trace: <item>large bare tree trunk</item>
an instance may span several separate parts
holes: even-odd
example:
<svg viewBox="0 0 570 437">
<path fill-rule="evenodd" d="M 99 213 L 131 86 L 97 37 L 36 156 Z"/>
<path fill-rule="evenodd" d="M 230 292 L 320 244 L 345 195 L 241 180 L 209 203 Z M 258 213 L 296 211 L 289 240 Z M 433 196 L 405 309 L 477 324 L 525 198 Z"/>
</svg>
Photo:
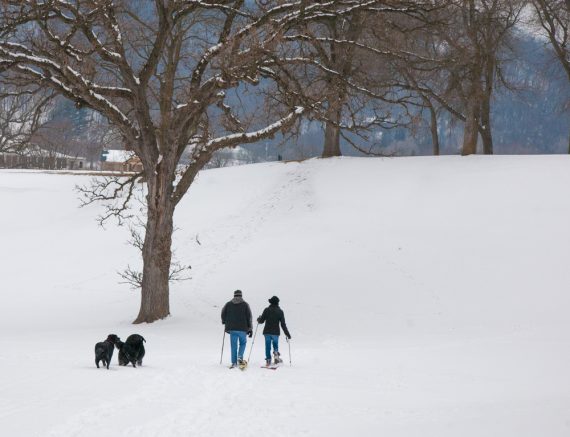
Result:
<svg viewBox="0 0 570 437">
<path fill-rule="evenodd" d="M 462 155 L 476 154 L 477 152 L 478 130 L 477 107 L 476 103 L 471 102 L 465 123 L 464 130 L 464 137 L 463 142 Z"/>
<path fill-rule="evenodd" d="M 485 63 L 485 88 L 482 94 L 481 99 L 481 135 L 483 146 L 483 153 L 487 155 L 492 155 L 494 152 L 491 125 L 491 100 L 493 89 L 495 66 L 495 58 L 488 56 Z"/>
<path fill-rule="evenodd" d="M 493 143 L 491 127 L 490 122 L 490 104 L 489 99 L 485 97 L 482 104 L 481 119 L 481 135 L 483 146 L 483 153 L 487 155 L 492 155 L 494 152 L 493 147 Z"/>
<path fill-rule="evenodd" d="M 433 156 L 440 156 L 440 147 L 438 131 L 437 118 L 434 108 L 430 108 L 431 117 L 430 128 L 432 140 Z"/>
<path fill-rule="evenodd" d="M 480 71 L 476 63 L 475 66 L 470 73 L 470 81 L 467 104 L 466 107 L 466 118 L 464 126 L 464 134 L 462 154 L 463 155 L 477 154 L 477 147 L 479 128 L 479 119 L 481 111 L 481 90 L 479 81 L 480 79 Z"/>
<path fill-rule="evenodd" d="M 341 116 L 342 103 L 341 98 L 336 98 L 331 101 L 331 105 L 326 115 L 329 121 L 325 122 L 325 131 L 324 144 L 322 156 L 324 158 L 337 156 L 341 156 L 340 143 L 340 129 L 339 127 Z"/>
<path fill-rule="evenodd" d="M 487 155 L 491 155 L 494 154 L 492 135 L 490 129 L 489 131 L 488 125 L 483 125 L 483 129 L 482 130 L 481 135 L 483 146 L 483 153 Z"/>
<path fill-rule="evenodd" d="M 432 147 L 433 155 L 436 156 L 440 155 L 440 145 L 438 131 L 437 112 L 434 107 L 430 100 L 426 96 L 422 94 L 422 98 L 425 104 L 430 112 L 430 130 L 432 142 Z"/>
<path fill-rule="evenodd" d="M 140 312 L 134 323 L 150 323 L 166 317 L 170 314 L 169 301 L 169 277 L 172 254 L 171 249 L 173 226 L 174 203 L 171 199 L 170 184 L 168 180 L 167 172 L 162 170 L 148 181 L 147 212 L 147 219 L 146 230 L 142 253 L 144 266 L 143 271 Z"/>
</svg>

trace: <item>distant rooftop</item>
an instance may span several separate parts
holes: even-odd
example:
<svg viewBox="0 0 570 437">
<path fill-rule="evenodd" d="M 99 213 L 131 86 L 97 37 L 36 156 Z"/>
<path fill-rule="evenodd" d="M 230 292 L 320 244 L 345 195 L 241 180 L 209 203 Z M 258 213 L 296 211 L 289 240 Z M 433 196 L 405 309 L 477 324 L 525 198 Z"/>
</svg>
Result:
<svg viewBox="0 0 570 437">
<path fill-rule="evenodd" d="M 129 161 L 131 158 L 136 157 L 136 154 L 132 151 L 123 150 L 109 149 L 106 155 L 106 162 L 118 162 L 123 163 Z"/>
<path fill-rule="evenodd" d="M 45 157 L 54 158 L 67 159 L 86 160 L 86 158 L 81 156 L 77 156 L 69 155 L 55 151 L 51 150 L 47 150 L 40 147 L 36 145 L 32 145 L 20 150 L 14 150 L 8 149 L 3 153 L 19 154 L 17 155 L 28 156 Z"/>
</svg>

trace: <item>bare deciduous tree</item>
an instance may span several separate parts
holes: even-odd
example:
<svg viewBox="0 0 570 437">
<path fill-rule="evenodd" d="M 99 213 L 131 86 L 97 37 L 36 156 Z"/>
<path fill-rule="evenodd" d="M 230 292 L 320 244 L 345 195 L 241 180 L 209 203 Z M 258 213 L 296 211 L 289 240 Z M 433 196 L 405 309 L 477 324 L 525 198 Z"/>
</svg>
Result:
<svg viewBox="0 0 570 437">
<path fill-rule="evenodd" d="M 487 1 L 465 0 L 441 0 L 425 22 L 419 23 L 416 33 L 411 37 L 397 39 L 393 47 L 386 50 L 393 52 L 393 58 L 398 65 L 401 83 L 396 86 L 415 92 L 429 110 L 432 121 L 432 137 L 434 129 L 433 124 L 437 112 L 435 105 L 446 110 L 452 115 L 464 123 L 462 154 L 466 155 L 476 153 L 479 134 L 482 138 L 484 154 L 493 154 L 491 115 L 491 104 L 494 90 L 498 83 L 506 84 L 502 71 L 511 47 L 515 26 L 518 22 L 525 2 L 521 0 L 491 0 Z M 412 23 L 405 28 L 413 27 Z"/>
<path fill-rule="evenodd" d="M 570 82 L 570 0 L 532 0 L 535 13 L 536 20 L 547 36 L 556 57 L 559 61 L 567 75 Z M 568 149 L 570 155 L 570 136 L 569 134 Z M 570 104 L 568 104 L 565 110 L 570 110 Z"/>
<path fill-rule="evenodd" d="M 313 78 L 311 85 L 324 90 L 325 98 L 321 107 L 311 115 L 324 123 L 324 140 L 322 157 L 341 156 L 340 142 L 342 138 L 362 153 L 373 154 L 359 147 L 348 135 L 361 137 L 369 143 L 369 137 L 364 133 L 375 128 L 390 128 L 396 124 L 387 106 L 406 104 L 406 96 L 396 96 L 390 85 L 393 72 L 386 68 L 385 59 L 386 52 L 378 49 L 379 34 L 388 35 L 395 20 L 404 20 L 422 16 L 436 7 L 431 1 L 384 1 L 349 16 L 325 16 L 311 24 L 309 28 L 300 30 L 299 35 L 289 35 L 286 39 L 301 41 L 306 43 L 299 55 L 300 62 L 316 67 L 313 74 L 308 76 Z"/>
<path fill-rule="evenodd" d="M 549 40 L 555 54 L 565 71 L 570 82 L 570 0 L 532 0 L 535 13 L 536 20 L 545 33 Z"/>
<path fill-rule="evenodd" d="M 120 133 L 126 146 L 137 154 L 144 166 L 143 175 L 147 189 L 145 234 L 142 251 L 141 307 L 135 323 L 150 322 L 169 316 L 169 282 L 174 211 L 200 171 L 217 150 L 271 137 L 293 125 L 300 116 L 318 105 L 318 99 L 305 97 L 305 91 L 288 66 L 286 53 L 298 50 L 296 44 L 285 39 L 290 29 L 303 29 L 305 25 L 326 16 L 348 16 L 381 3 L 377 1 L 266 1 L 262 2 L 198 0 L 98 0 L 72 1 L 0 0 L 3 9 L 0 21 L 0 67 L 6 76 L 27 78 L 103 115 Z M 258 85 L 274 81 L 278 94 L 273 120 L 246 128 L 242 120 L 247 116 L 232 104 L 231 93 L 240 94 L 244 84 Z M 110 212 L 120 215 L 137 177 L 94 189 L 86 201 L 115 198 L 117 194 L 126 191 L 125 198 Z M 181 169 L 180 160 L 185 150 L 190 152 L 190 162 Z"/>
<path fill-rule="evenodd" d="M 53 94 L 44 92 L 38 89 L 21 89 L 5 84 L 0 84 L 0 152 L 8 151 L 18 153 L 22 152 L 29 144 L 32 137 L 46 120 Z"/>
</svg>

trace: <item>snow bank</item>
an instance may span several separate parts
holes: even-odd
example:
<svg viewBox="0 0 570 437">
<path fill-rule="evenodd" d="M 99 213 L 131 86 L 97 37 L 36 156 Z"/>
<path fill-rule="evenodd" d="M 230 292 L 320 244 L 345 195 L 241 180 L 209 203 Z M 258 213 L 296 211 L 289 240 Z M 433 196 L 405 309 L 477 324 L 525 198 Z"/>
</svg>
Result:
<svg viewBox="0 0 570 437">
<path fill-rule="evenodd" d="M 293 436 L 381 435 L 396 436 L 567 436 L 570 432 L 570 321 L 568 317 L 570 272 L 566 265 L 570 255 L 570 158 L 565 156 L 533 157 L 497 157 L 376 159 L 348 158 L 245 166 L 203 171 L 176 213 L 176 257 L 193 266 L 192 279 L 172 286 L 171 318 L 151 325 L 131 326 L 138 309 L 138 295 L 119 283 L 115 272 L 138 262 L 136 251 L 126 244 L 127 229 L 110 226 L 104 231 L 96 226 L 97 207 L 79 209 L 74 185 L 87 183 L 90 177 L 10 171 L 0 171 L 2 317 L 0 321 L 0 434 L 31 436 L 160 435 L 258 436 L 268 433 Z M 292 365 L 273 372 L 258 368 L 263 359 L 262 336 L 258 333 L 249 369 L 244 373 L 218 365 L 223 330 L 218 312 L 238 287 L 257 316 L 274 293 L 280 297 L 292 335 Z M 112 332 L 124 337 L 136 331 L 147 338 L 147 354 L 143 368 L 118 368 L 115 355 L 110 371 L 94 368 L 93 345 Z M 281 342 L 282 352 L 288 362 L 287 343 Z"/>
</svg>

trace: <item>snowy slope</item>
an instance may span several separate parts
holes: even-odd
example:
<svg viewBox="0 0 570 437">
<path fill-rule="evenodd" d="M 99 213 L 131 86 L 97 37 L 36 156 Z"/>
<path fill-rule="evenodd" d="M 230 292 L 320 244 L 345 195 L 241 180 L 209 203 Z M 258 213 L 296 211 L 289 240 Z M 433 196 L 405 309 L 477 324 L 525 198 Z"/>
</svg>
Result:
<svg viewBox="0 0 570 437">
<path fill-rule="evenodd" d="M 89 177 L 0 170 L 0 288 L 2 292 L 0 327 L 0 431 L 1 436 L 257 436 L 263 435 L 304 436 L 543 436 L 570 436 L 570 270 L 567 265 L 570 258 L 570 158 L 566 156 L 532 157 L 495 157 L 458 158 L 338 159 L 243 166 L 202 172 L 176 214 L 175 243 L 178 259 L 193 266 L 192 280 L 173 285 L 170 319 L 150 325 L 130 325 L 138 310 L 138 294 L 118 283 L 116 271 L 138 262 L 134 249 L 125 244 L 127 229 L 111 226 L 101 230 L 94 221 L 100 207 L 79 208 L 74 186 L 87 183 Z M 280 297 L 292 335 L 292 364 L 273 372 L 258 368 L 263 359 L 262 336 L 258 333 L 249 369 L 244 373 L 218 365 L 223 331 L 218 312 L 238 287 L 257 316 L 274 293 Z M 94 368 L 93 345 L 113 332 L 124 338 L 135 331 L 147 337 L 147 355 L 143 368 L 119 368 L 115 356 L 110 371 Z M 287 344 L 282 342 L 282 352 L 288 361 Z M 227 340 L 224 361 L 228 363 L 229 351 Z"/>
</svg>

